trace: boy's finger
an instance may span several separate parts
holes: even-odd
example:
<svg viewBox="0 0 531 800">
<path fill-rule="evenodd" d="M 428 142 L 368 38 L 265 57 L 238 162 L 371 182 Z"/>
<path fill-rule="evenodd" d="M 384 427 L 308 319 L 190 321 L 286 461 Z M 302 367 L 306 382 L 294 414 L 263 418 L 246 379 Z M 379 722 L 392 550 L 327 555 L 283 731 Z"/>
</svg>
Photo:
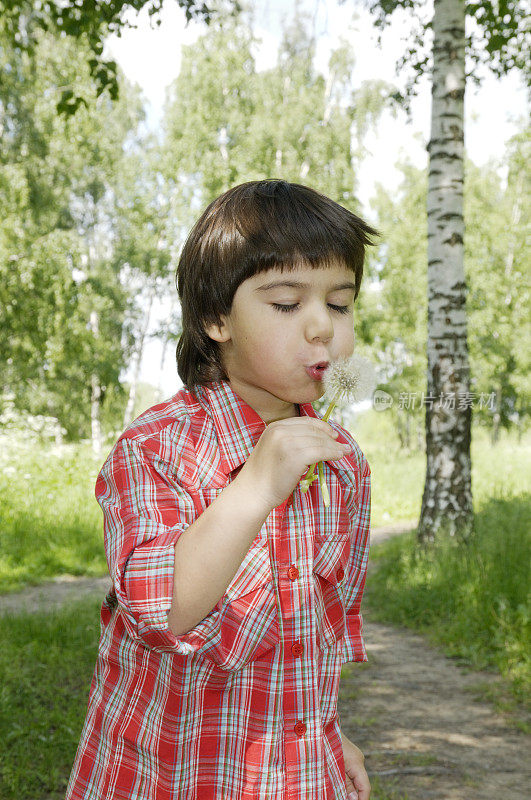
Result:
<svg viewBox="0 0 531 800">
<path fill-rule="evenodd" d="M 369 800 L 371 789 L 369 781 L 362 783 L 362 785 L 358 785 L 356 795 L 356 800 Z"/>
<path fill-rule="evenodd" d="M 363 769 L 354 778 L 355 787 L 356 795 L 356 800 L 369 800 L 371 791 L 371 787 L 369 779 L 367 772 Z"/>
</svg>

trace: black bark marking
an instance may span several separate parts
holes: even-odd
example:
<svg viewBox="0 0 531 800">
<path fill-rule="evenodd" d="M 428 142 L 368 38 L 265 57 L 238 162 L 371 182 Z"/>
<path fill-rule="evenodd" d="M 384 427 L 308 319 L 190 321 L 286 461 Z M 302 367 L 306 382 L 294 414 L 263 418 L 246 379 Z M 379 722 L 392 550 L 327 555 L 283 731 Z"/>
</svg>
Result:
<svg viewBox="0 0 531 800">
<path fill-rule="evenodd" d="M 449 239 L 444 240 L 442 244 L 449 244 L 450 246 L 454 246 L 458 244 L 463 244 L 463 239 L 462 235 L 456 232 L 454 232 Z"/>
<path fill-rule="evenodd" d="M 438 158 L 442 160 L 446 160 L 453 161 L 457 160 L 461 161 L 463 160 L 463 156 L 459 154 L 451 154 L 445 151 L 441 151 L 431 155 L 432 159 Z M 452 140 L 447 140 L 450 141 Z"/>
<path fill-rule="evenodd" d="M 462 219 L 464 215 L 458 213 L 448 212 L 448 213 L 440 215 L 437 219 L 443 220 L 458 219 Z"/>
</svg>

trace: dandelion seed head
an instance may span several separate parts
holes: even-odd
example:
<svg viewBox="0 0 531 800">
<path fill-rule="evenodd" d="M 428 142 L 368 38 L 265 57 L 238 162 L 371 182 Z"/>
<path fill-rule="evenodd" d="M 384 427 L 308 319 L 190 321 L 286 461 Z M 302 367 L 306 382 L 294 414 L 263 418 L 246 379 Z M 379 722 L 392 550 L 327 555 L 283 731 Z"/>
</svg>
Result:
<svg viewBox="0 0 531 800">
<path fill-rule="evenodd" d="M 325 390 L 325 394 L 335 401 L 336 405 L 349 405 L 371 396 L 377 384 L 376 373 L 372 363 L 357 353 L 349 357 L 342 357 L 330 363 L 323 376 L 323 383 Z"/>
</svg>

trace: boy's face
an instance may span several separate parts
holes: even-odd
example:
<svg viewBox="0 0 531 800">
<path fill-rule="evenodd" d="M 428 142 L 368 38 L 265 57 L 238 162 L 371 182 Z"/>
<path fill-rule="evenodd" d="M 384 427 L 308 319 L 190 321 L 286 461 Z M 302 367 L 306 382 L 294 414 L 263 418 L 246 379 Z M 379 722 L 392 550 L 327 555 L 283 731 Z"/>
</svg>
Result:
<svg viewBox="0 0 531 800">
<path fill-rule="evenodd" d="M 232 389 L 267 423 L 296 415 L 295 403 L 314 402 L 324 394 L 323 382 L 309 376 L 305 368 L 320 362 L 330 362 L 340 357 L 352 355 L 355 341 L 353 312 L 355 288 L 335 288 L 343 284 L 354 284 L 354 275 L 343 263 L 337 262 L 331 266 L 317 269 L 303 266 L 292 271 L 267 270 L 245 281 L 237 288 L 229 317 L 222 317 L 222 326 L 212 325 L 206 328 L 208 335 L 220 344 L 225 368 Z M 278 284 L 285 281 L 305 283 L 306 287 L 290 287 Z M 285 311 L 274 305 L 295 306 Z M 270 283 L 276 284 L 273 288 L 263 288 Z"/>
</svg>

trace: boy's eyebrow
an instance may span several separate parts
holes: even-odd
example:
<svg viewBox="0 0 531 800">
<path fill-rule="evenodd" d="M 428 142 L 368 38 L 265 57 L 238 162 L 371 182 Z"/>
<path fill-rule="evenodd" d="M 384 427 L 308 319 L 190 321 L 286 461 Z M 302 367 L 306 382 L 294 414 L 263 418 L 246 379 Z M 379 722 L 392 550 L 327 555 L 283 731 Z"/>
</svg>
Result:
<svg viewBox="0 0 531 800">
<path fill-rule="evenodd" d="M 277 287 L 284 286 L 294 288 L 306 289 L 311 288 L 309 284 L 298 281 L 274 281 L 256 288 L 255 291 L 266 291 Z M 350 282 L 347 282 L 330 287 L 332 291 L 344 289 L 356 289 L 355 284 Z"/>
</svg>

